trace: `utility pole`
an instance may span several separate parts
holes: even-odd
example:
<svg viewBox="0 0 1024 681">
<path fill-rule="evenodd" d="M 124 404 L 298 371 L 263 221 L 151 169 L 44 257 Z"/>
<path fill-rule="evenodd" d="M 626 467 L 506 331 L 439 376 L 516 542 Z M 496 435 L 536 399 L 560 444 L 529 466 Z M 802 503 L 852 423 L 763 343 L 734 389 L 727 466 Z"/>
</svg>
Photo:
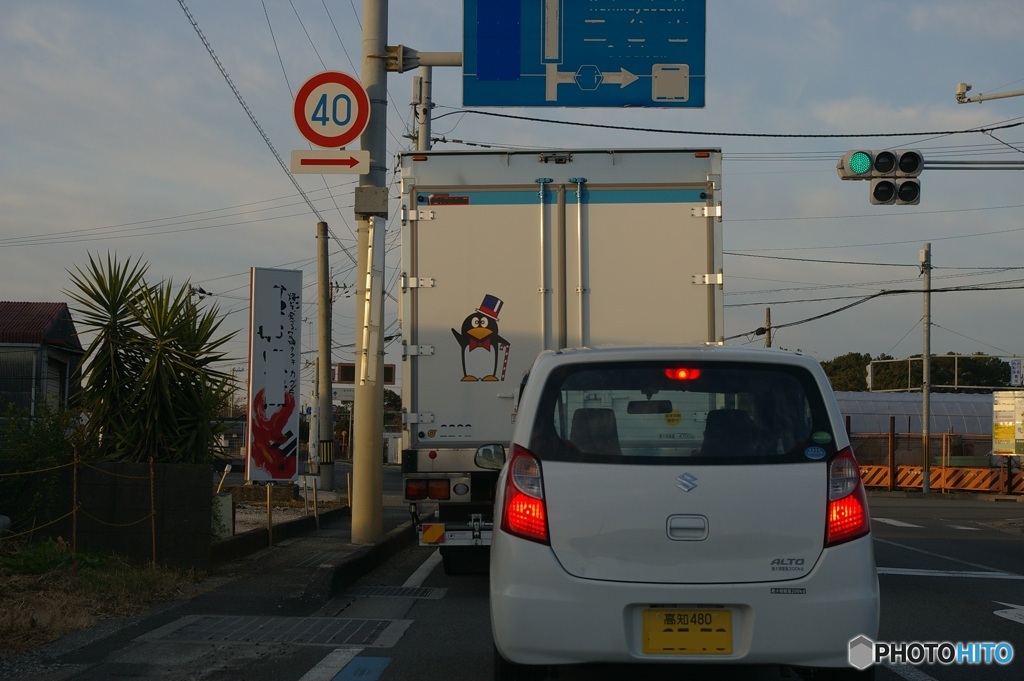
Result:
<svg viewBox="0 0 1024 681">
<path fill-rule="evenodd" d="M 930 243 L 925 243 L 920 253 L 921 269 L 923 276 L 924 293 L 923 334 L 922 379 L 922 448 L 923 452 L 922 479 L 922 492 L 928 494 L 930 489 L 930 360 L 931 294 L 931 258 Z"/>
<path fill-rule="evenodd" d="M 772 332 L 770 307 L 766 307 L 765 318 L 765 333 L 766 337 L 765 346 L 767 348 L 772 348 L 771 334 Z"/>
<path fill-rule="evenodd" d="M 430 112 L 433 107 L 432 96 L 432 66 L 420 66 L 420 75 L 414 78 L 414 109 L 417 125 L 417 130 L 414 137 L 416 151 L 428 151 L 431 147 L 431 125 Z"/>
<path fill-rule="evenodd" d="M 360 139 L 361 149 L 370 152 L 370 170 L 362 177 L 355 193 L 355 211 L 358 224 L 356 359 L 359 372 L 354 388 L 353 468 L 352 543 L 365 544 L 374 542 L 383 532 L 383 334 L 370 328 L 370 323 L 381 323 L 381 295 L 374 301 L 373 266 L 371 259 L 371 231 L 374 218 L 388 214 L 388 199 L 386 183 L 387 158 L 387 109 L 386 68 L 388 8 L 386 0 L 364 0 L 361 82 L 368 95 L 371 107 L 368 123 Z"/>
<path fill-rule="evenodd" d="M 334 455 L 333 422 L 331 411 L 333 386 L 331 375 L 332 361 L 331 352 L 332 298 L 330 281 L 329 256 L 328 223 L 320 221 L 317 225 L 318 281 L 318 355 L 316 371 L 317 375 L 318 433 L 318 459 L 319 489 L 334 490 Z"/>
</svg>

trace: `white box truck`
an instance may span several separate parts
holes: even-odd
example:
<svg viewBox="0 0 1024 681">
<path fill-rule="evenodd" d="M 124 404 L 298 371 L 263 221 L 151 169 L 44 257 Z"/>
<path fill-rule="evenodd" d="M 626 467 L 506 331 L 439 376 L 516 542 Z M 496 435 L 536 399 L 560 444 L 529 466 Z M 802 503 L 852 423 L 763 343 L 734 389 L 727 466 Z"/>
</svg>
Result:
<svg viewBox="0 0 1024 681">
<path fill-rule="evenodd" d="M 496 467 L 488 445 L 509 442 L 513 430 L 517 389 L 536 355 L 543 350 L 602 345 L 660 345 L 722 341 L 723 335 L 721 215 L 721 153 L 720 149 L 590 150 L 457 152 L 443 151 L 407 153 L 400 157 L 402 188 L 402 261 L 400 310 L 402 330 L 403 479 L 421 545 L 439 546 L 447 572 L 463 571 L 490 544 Z M 424 504 L 437 504 L 434 513 L 424 513 Z"/>
</svg>

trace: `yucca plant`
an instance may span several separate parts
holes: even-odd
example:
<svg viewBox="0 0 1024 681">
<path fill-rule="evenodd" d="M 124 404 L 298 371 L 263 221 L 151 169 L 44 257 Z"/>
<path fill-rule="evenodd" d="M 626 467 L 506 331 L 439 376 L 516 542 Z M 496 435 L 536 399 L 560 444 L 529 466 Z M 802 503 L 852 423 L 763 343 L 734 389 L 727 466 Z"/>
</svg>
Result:
<svg viewBox="0 0 1024 681">
<path fill-rule="evenodd" d="M 151 456 L 160 463 L 208 463 L 214 456 L 219 431 L 219 411 L 228 398 L 230 375 L 215 368 L 216 363 L 226 359 L 220 348 L 235 334 L 216 336 L 221 322 L 216 304 L 202 311 L 192 302 L 188 282 L 177 290 L 169 280 L 152 286 L 144 280 L 148 265 L 129 259 L 122 264 L 108 252 L 105 262 L 90 255 L 88 266 L 70 274 L 75 290 L 66 292 L 80 307 L 75 310 L 82 328 L 95 334 L 86 352 L 83 387 L 79 398 L 89 423 L 84 432 L 100 460 L 145 461 Z"/>
</svg>

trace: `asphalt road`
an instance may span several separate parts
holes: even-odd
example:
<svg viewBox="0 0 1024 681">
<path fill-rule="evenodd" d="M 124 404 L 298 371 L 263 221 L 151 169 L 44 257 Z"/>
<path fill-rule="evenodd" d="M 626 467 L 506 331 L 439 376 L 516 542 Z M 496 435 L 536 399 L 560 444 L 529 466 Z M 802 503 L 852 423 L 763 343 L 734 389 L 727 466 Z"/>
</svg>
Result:
<svg viewBox="0 0 1024 681">
<path fill-rule="evenodd" d="M 126 622 L 109 622 L 48 647 L 32 660 L 0 668 L 0 678 L 91 679 L 169 679 L 273 681 L 415 681 L 490 680 L 492 652 L 486 574 L 455 577 L 444 575 L 436 550 L 410 545 L 341 590 L 325 591 L 314 588 L 325 571 L 308 562 L 332 560 L 317 553 L 322 544 L 335 551 L 344 548 L 344 528 L 326 528 L 316 537 L 294 540 L 252 557 L 206 593 Z M 878 681 L 964 681 L 1024 678 L 1024 503 L 874 495 L 870 500 L 882 596 L 880 643 L 944 642 L 979 643 L 1010 642 L 1017 658 L 1009 666 L 882 665 L 877 672 Z M 559 681 L 699 678 L 773 680 L 802 678 L 799 672 L 779 668 L 697 669 L 603 666 L 561 669 Z M 326 626 L 345 636 L 345 644 L 320 642 L 304 628 L 313 626 Z M 403 521 L 400 494 L 386 491 L 391 527 Z M 385 488 L 393 490 L 399 475 L 392 471 Z"/>
<path fill-rule="evenodd" d="M 885 665 L 876 670 L 879 681 L 941 681 L 1019 679 L 1024 675 L 1024 504 L 942 498 L 940 494 L 930 499 L 872 496 L 873 529 L 882 593 L 881 642 L 1010 642 L 1018 658 L 1008 666 Z M 310 681 L 316 678 L 394 681 L 413 680 L 490 679 L 492 653 L 488 615 L 486 575 L 454 577 L 444 575 L 430 549 L 415 547 L 407 550 L 363 580 L 340 599 L 351 603 L 338 612 L 359 612 L 400 618 L 409 623 L 404 635 L 391 648 L 362 651 L 343 667 L 328 659 Z M 628 678 L 679 679 L 679 668 L 654 669 L 613 666 L 591 666 L 560 670 L 560 681 L 595 681 Z M 800 678 L 800 672 L 769 667 L 759 668 L 689 670 L 688 678 L 759 679 Z M 383 600 L 358 596 L 368 587 L 383 584 L 428 589 L 414 598 Z"/>
</svg>

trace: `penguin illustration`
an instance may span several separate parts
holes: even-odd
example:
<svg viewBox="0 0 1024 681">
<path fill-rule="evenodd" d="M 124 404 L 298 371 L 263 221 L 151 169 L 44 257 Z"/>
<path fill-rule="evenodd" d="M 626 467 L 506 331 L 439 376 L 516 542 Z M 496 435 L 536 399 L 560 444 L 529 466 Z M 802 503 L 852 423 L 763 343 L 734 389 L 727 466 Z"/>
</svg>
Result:
<svg viewBox="0 0 1024 681">
<path fill-rule="evenodd" d="M 487 293 L 476 312 L 466 317 L 459 332 L 452 327 L 452 332 L 460 346 L 463 374 L 462 381 L 497 381 L 504 380 L 504 364 L 501 379 L 497 374 L 499 355 L 499 347 L 503 347 L 506 363 L 509 349 L 509 342 L 498 334 L 498 316 L 504 301 Z"/>
</svg>

